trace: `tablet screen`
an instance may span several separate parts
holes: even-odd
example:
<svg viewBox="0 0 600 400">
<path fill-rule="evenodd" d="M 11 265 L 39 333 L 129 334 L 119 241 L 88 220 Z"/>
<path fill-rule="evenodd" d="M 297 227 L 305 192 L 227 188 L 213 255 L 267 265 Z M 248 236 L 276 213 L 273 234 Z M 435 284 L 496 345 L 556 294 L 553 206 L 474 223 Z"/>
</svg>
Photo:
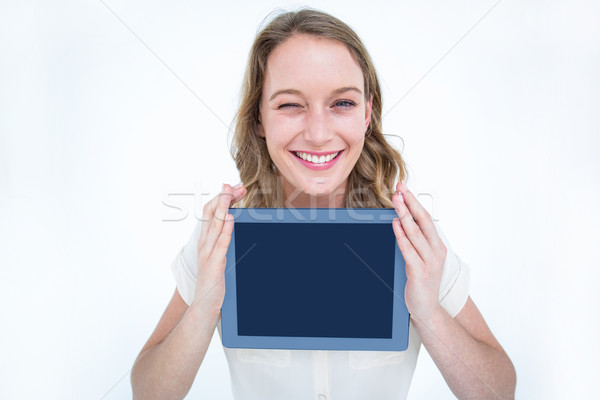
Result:
<svg viewBox="0 0 600 400">
<path fill-rule="evenodd" d="M 274 336 L 340 338 L 392 338 L 395 241 L 391 224 L 376 224 L 278 223 L 274 224 L 236 222 L 235 256 L 236 260 L 237 318 L 238 336 Z"/>
</svg>

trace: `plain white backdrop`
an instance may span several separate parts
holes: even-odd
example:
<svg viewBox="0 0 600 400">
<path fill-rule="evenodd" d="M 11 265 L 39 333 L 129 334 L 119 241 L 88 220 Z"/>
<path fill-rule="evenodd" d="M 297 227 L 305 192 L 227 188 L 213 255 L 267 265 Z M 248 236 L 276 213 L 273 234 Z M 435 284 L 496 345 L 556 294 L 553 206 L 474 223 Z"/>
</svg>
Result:
<svg viewBox="0 0 600 400">
<path fill-rule="evenodd" d="M 384 91 L 384 132 L 401 136 L 395 141 L 409 165 L 409 185 L 439 222 L 456 253 L 472 267 L 471 295 L 514 363 L 518 374 L 517 399 L 598 399 L 600 317 L 598 311 L 600 196 L 600 4 L 592 1 L 397 1 L 250 2 L 63 0 L 0 3 L 0 376 L 0 399 L 131 399 L 129 371 L 176 287 L 168 265 L 190 236 L 203 202 L 217 193 L 223 182 L 234 184 L 240 180 L 228 152 L 228 127 L 235 111 L 246 57 L 261 20 L 275 8 L 295 9 L 305 3 L 331 13 L 351 25 L 364 41 L 376 65 Z M 228 370 L 217 333 L 188 398 L 232 399 Z M 453 399 L 426 351 L 422 351 L 409 397 L 413 399 Z"/>
</svg>

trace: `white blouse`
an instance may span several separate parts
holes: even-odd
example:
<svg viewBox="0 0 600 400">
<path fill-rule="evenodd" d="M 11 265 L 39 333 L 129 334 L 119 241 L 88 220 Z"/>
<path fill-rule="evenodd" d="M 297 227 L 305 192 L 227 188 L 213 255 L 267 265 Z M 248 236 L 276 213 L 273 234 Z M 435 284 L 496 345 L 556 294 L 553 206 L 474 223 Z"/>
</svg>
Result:
<svg viewBox="0 0 600 400">
<path fill-rule="evenodd" d="M 374 398 L 379 400 L 406 399 L 421 345 L 420 337 L 410 325 L 409 343 L 407 351 L 346 351 L 249 349 L 224 348 L 229 367 L 234 397 L 239 400 L 299 399 L 332 400 L 348 400 Z M 469 267 L 454 254 L 444 234 L 434 220 L 437 231 L 447 249 L 439 296 L 442 307 L 454 318 L 465 304 L 468 297 Z M 199 220 L 189 240 L 173 261 L 171 266 L 179 293 L 188 305 L 193 301 L 197 274 L 197 244 L 202 227 Z M 221 324 L 219 320 L 217 328 L 221 337 Z"/>
</svg>

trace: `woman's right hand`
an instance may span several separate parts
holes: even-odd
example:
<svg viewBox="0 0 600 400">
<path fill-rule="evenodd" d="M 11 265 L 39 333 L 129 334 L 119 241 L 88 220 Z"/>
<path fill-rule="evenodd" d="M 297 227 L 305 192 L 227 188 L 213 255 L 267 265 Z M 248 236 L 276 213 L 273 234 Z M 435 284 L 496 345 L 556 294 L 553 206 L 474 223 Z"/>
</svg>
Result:
<svg viewBox="0 0 600 400">
<path fill-rule="evenodd" d="M 224 183 L 222 192 L 207 203 L 203 209 L 201 232 L 197 245 L 198 256 L 197 275 L 197 280 L 194 299 L 190 307 L 197 307 L 215 316 L 219 314 L 224 299 L 225 289 L 224 276 L 226 264 L 226 255 L 231 238 L 234 223 L 232 215 L 228 213 L 229 207 L 243 198 L 246 193 L 245 186 L 233 187 Z"/>
</svg>

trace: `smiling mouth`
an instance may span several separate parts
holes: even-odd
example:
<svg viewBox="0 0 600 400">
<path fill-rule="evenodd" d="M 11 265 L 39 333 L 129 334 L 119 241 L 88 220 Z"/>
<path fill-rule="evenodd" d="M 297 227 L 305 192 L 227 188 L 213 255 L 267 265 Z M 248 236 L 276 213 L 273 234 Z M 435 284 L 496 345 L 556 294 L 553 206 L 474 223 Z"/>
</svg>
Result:
<svg viewBox="0 0 600 400">
<path fill-rule="evenodd" d="M 319 155 L 302 152 L 294 151 L 293 153 L 299 158 L 305 161 L 315 164 L 321 164 L 326 163 L 336 158 L 341 152 L 341 151 L 336 152 L 332 153 Z"/>
</svg>

